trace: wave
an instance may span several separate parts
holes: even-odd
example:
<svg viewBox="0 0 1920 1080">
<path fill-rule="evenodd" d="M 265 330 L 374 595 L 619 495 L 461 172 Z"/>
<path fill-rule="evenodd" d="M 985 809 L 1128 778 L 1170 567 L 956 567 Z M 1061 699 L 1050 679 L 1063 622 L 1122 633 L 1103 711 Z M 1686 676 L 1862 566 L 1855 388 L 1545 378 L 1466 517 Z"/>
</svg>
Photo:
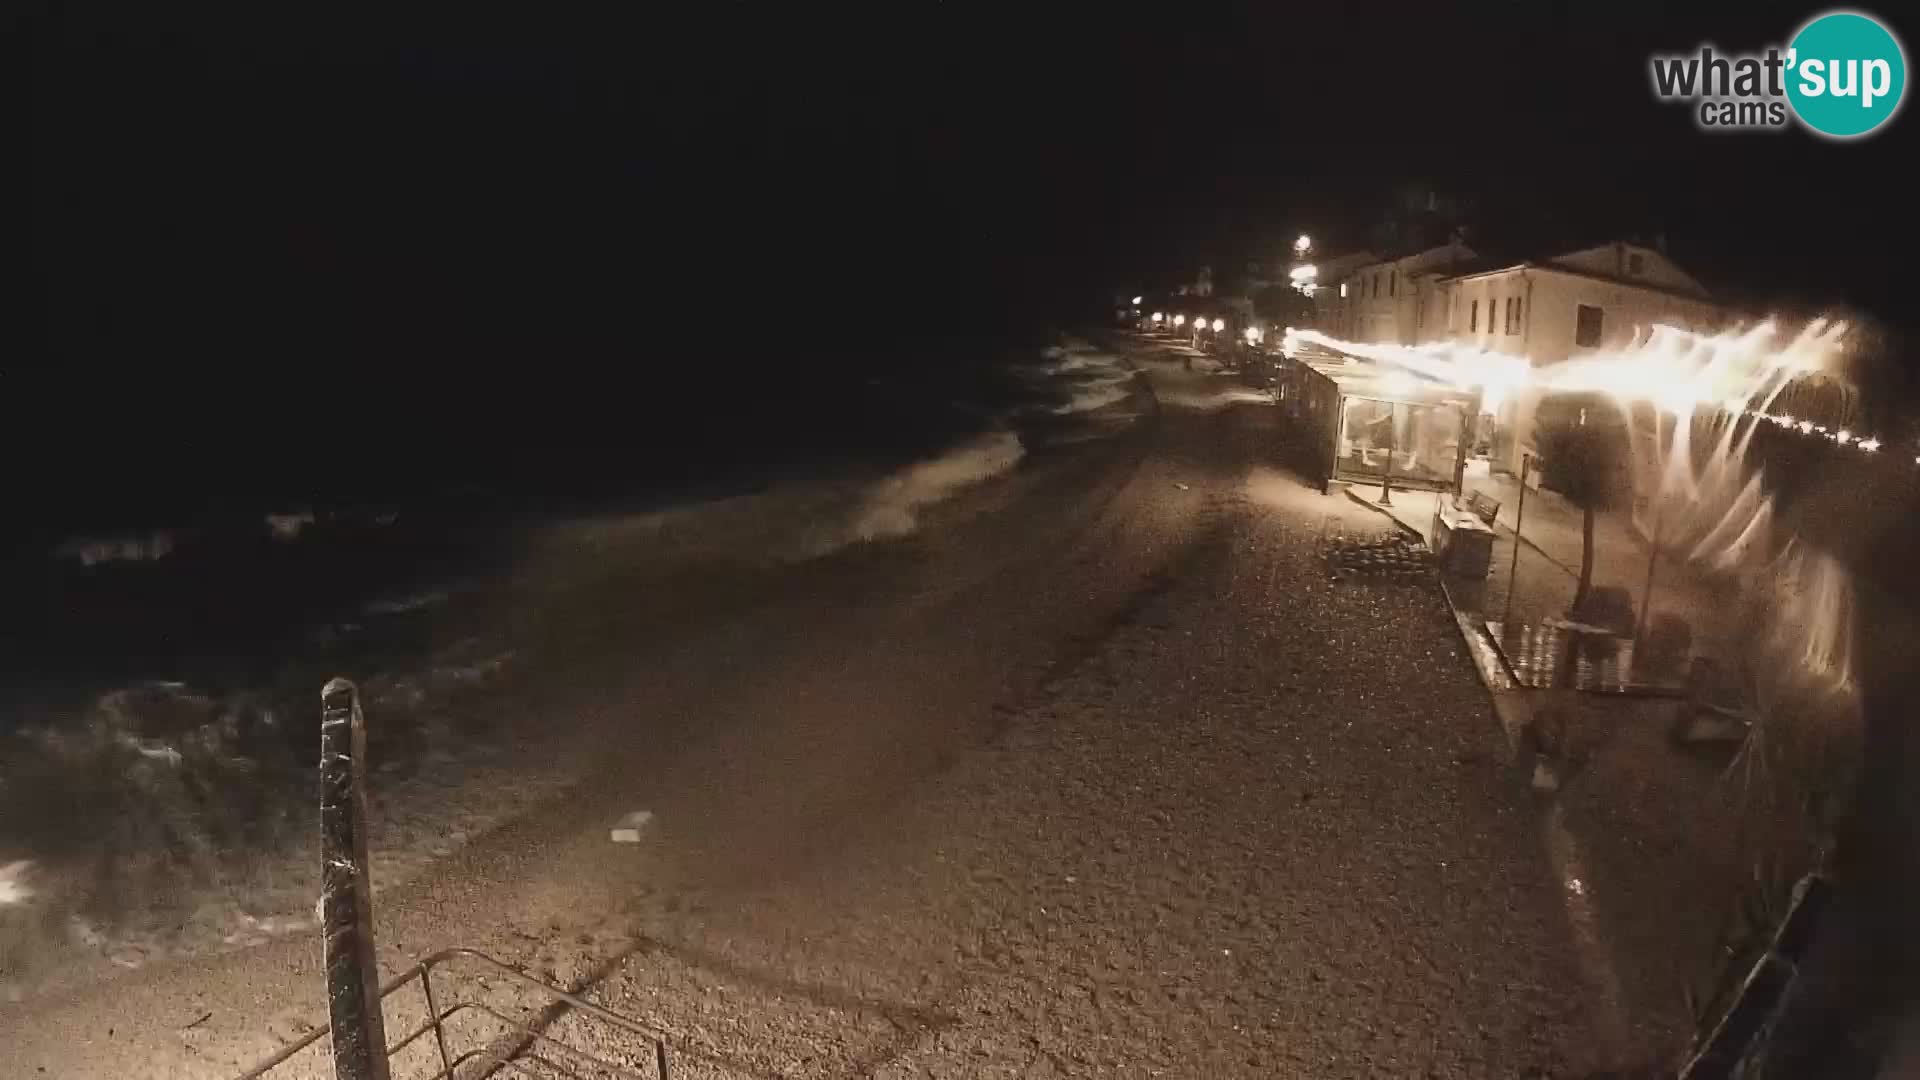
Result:
<svg viewBox="0 0 1920 1080">
<path fill-rule="evenodd" d="M 163 559 L 174 552 L 178 544 L 178 536 L 170 530 L 155 530 L 145 533 L 77 537 L 67 540 L 54 549 L 53 556 L 58 559 L 76 561 L 86 567 L 118 562 L 149 562 Z"/>
<path fill-rule="evenodd" d="M 918 527 L 918 514 L 926 507 L 945 500 L 966 489 L 1009 471 L 1021 460 L 1025 449 L 1015 433 L 1002 431 L 981 435 L 934 458 L 905 467 L 870 487 L 851 521 L 850 539 L 869 541 L 908 535 Z"/>
<path fill-rule="evenodd" d="M 1244 387 L 1231 387 L 1208 393 L 1195 393 L 1164 389 L 1156 392 L 1156 396 L 1163 405 L 1194 411 L 1212 412 L 1238 405 L 1271 405 L 1275 402 L 1270 394 Z"/>
</svg>

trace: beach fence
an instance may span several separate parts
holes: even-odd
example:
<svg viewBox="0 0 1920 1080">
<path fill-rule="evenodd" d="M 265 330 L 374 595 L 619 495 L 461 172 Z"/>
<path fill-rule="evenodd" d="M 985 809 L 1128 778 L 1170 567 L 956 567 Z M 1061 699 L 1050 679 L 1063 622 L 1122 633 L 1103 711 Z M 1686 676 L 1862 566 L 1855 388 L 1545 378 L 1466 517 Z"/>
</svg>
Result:
<svg viewBox="0 0 1920 1080">
<path fill-rule="evenodd" d="M 285 1046 L 238 1076 L 236 1080 L 330 1073 L 337 1080 L 445 1080 L 513 1075 L 540 1077 L 607 1077 L 670 1080 L 670 1056 L 664 1036 L 646 1025 L 469 947 L 452 947 L 427 956 L 382 985 L 375 965 L 371 894 L 366 845 L 365 720 L 355 685 L 338 677 L 323 687 L 321 738 L 322 923 L 330 1022 Z M 385 1033 L 389 1009 L 408 1030 L 391 1042 Z M 311 1060 L 330 1035 L 331 1070 Z M 394 997 L 418 984 L 418 997 L 407 1003 Z M 471 993 L 477 985 L 490 994 Z M 503 989 L 514 1004 L 501 1000 Z"/>
</svg>

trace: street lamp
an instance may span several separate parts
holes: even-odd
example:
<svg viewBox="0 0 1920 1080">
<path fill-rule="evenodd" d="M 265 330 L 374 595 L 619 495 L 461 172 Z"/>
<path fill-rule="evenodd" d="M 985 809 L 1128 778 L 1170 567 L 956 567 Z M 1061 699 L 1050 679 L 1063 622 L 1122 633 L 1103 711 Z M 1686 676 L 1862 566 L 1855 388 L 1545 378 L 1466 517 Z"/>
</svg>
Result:
<svg viewBox="0 0 1920 1080">
<path fill-rule="evenodd" d="M 1216 333 L 1224 330 L 1225 326 L 1224 318 L 1215 318 L 1212 323 L 1212 328 Z"/>
<path fill-rule="evenodd" d="M 1293 248 L 1296 254 L 1303 255 L 1312 249 L 1312 242 L 1310 236 L 1306 234 L 1302 234 L 1294 241 Z"/>
<path fill-rule="evenodd" d="M 1137 295 L 1132 298 L 1132 304 L 1137 306 L 1143 302 L 1143 295 Z"/>
<path fill-rule="evenodd" d="M 1178 328 L 1184 326 L 1187 317 L 1183 314 L 1177 314 L 1174 316 L 1173 323 L 1174 327 Z"/>
</svg>

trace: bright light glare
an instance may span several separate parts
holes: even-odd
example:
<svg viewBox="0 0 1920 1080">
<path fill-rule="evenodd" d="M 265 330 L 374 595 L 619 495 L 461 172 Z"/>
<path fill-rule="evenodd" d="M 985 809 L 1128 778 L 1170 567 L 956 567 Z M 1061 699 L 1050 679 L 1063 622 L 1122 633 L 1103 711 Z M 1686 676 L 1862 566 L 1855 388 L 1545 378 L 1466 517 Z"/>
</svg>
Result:
<svg viewBox="0 0 1920 1080">
<path fill-rule="evenodd" d="M 1296 253 L 1304 253 L 1312 248 L 1312 242 L 1310 236 L 1306 234 L 1301 234 L 1295 241 L 1293 246 Z"/>
<path fill-rule="evenodd" d="M 1817 319 L 1795 334 L 1783 333 L 1771 322 L 1711 335 L 1656 324 L 1629 343 L 1535 368 L 1524 357 L 1503 355 L 1464 343 L 1440 342 L 1417 347 L 1337 341 L 1311 331 L 1289 331 L 1284 348 L 1290 357 L 1324 348 L 1373 365 L 1381 394 L 1398 398 L 1417 375 L 1455 392 L 1479 389 L 1483 405 L 1495 407 L 1516 392 L 1590 394 L 1618 412 L 1631 451 L 1627 465 L 1637 507 L 1659 508 L 1651 526 L 1685 558 L 1780 584 L 1764 591 L 1770 615 L 1760 622 L 1775 628 L 1764 641 L 1768 665 L 1790 678 L 1807 678 L 1830 688 L 1850 689 L 1855 607 L 1853 580 L 1841 561 L 1797 539 L 1777 516 L 1758 467 L 1745 461 L 1760 417 L 1810 435 L 1822 429 L 1812 420 L 1767 413 L 1783 391 L 1797 379 L 1812 372 L 1836 372 L 1844 347 L 1846 324 Z M 1694 425 L 1693 417 L 1726 405 L 1754 422 Z M 1879 440 L 1863 439 L 1857 445 L 1871 453 Z M 1832 435 L 1843 441 L 1853 435 L 1849 430 Z"/>
<path fill-rule="evenodd" d="M 1309 263 L 1292 268 L 1289 272 L 1290 277 L 1295 283 L 1317 278 L 1317 266 Z"/>
<path fill-rule="evenodd" d="M 1811 421 L 1766 411 L 1784 385 L 1803 374 L 1836 369 L 1847 327 L 1844 323 L 1818 319 L 1791 337 L 1781 334 L 1773 321 L 1713 335 L 1657 324 L 1626 345 L 1535 368 L 1523 357 L 1498 353 L 1464 343 L 1440 342 L 1417 346 L 1383 345 L 1343 341 L 1312 331 L 1287 330 L 1283 346 L 1290 354 L 1303 345 L 1318 345 L 1421 376 L 1460 391 L 1480 390 L 1484 410 L 1495 413 L 1522 386 L 1546 392 L 1602 394 L 1624 407 L 1643 402 L 1673 416 L 1689 416 L 1699 409 L 1720 406 L 1736 416 L 1750 413 L 1801 433 L 1829 435 L 1843 444 L 1866 448 L 1869 440 L 1846 429 L 1832 433 Z"/>
<path fill-rule="evenodd" d="M 1220 318 L 1214 318 L 1212 325 L 1212 329 L 1216 332 L 1224 331 L 1225 325 L 1224 320 Z"/>
<path fill-rule="evenodd" d="M 1132 304 L 1137 305 L 1141 304 L 1143 300 L 1143 296 L 1137 295 L 1132 298 Z"/>
<path fill-rule="evenodd" d="M 1184 325 L 1186 321 L 1186 316 L 1183 314 L 1175 314 L 1173 321 L 1173 325 L 1177 327 Z"/>
</svg>

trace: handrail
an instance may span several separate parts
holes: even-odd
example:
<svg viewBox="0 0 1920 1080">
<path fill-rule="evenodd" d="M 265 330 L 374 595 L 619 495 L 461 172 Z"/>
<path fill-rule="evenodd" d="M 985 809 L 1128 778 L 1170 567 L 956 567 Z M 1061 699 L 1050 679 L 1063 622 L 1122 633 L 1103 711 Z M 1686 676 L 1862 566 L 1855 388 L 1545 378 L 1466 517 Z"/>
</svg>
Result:
<svg viewBox="0 0 1920 1080">
<path fill-rule="evenodd" d="M 450 1054 L 445 1034 L 447 1022 L 463 1012 L 472 1011 L 488 1015 L 527 1039 L 559 1049 L 565 1056 L 581 1058 L 617 1074 L 644 1080 L 654 1079 L 599 1058 L 525 1026 L 480 1002 L 462 1001 L 441 1010 L 432 989 L 431 970 L 461 960 L 474 961 L 499 974 L 526 985 L 585 1014 L 646 1040 L 653 1047 L 656 1076 L 662 1080 L 670 1078 L 670 1058 L 664 1034 L 568 991 L 524 973 L 473 947 L 453 946 L 428 955 L 382 985 L 377 996 L 382 1001 L 417 978 L 428 1001 L 428 1018 L 384 1050 L 388 1059 L 429 1032 L 434 1032 L 443 1068 L 427 1080 L 451 1077 L 460 1064 L 488 1052 L 483 1049 L 470 1050 L 456 1057 Z M 286 1045 L 234 1079 L 257 1080 L 332 1032 L 331 1022 Z M 511 1062 L 503 1059 L 495 1064 L 511 1066 Z"/>
</svg>

